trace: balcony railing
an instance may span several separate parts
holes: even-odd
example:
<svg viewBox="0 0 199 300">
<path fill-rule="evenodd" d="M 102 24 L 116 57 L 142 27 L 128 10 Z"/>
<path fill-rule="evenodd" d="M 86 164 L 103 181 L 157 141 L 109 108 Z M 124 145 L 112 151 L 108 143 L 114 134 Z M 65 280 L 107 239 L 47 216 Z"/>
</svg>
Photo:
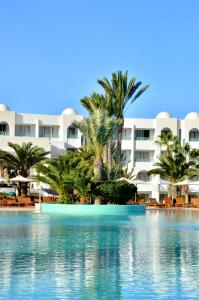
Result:
<svg viewBox="0 0 199 300">
<path fill-rule="evenodd" d="M 199 142 L 199 137 L 190 137 L 189 140 L 191 142 Z"/>
<path fill-rule="evenodd" d="M 51 134 L 47 133 L 39 133 L 39 137 L 42 137 L 51 138 Z"/>
<path fill-rule="evenodd" d="M 78 134 L 76 133 L 77 134 L 68 133 L 67 137 L 71 139 L 77 139 L 78 138 Z"/>
<path fill-rule="evenodd" d="M 4 135 L 9 135 L 8 131 L 0 131 L 0 135 L 6 136 Z"/>
<path fill-rule="evenodd" d="M 17 132 L 16 131 L 15 136 L 24 137 L 35 137 L 35 133 L 27 133 L 21 132 Z"/>
<path fill-rule="evenodd" d="M 135 135 L 135 140 L 142 141 L 153 140 L 153 138 L 151 137 L 136 137 Z"/>
<path fill-rule="evenodd" d="M 54 135 L 52 132 L 52 138 L 59 138 L 59 134 L 58 133 L 54 133 Z"/>
<path fill-rule="evenodd" d="M 122 135 L 122 140 L 131 140 L 131 136 L 125 135 L 123 137 Z"/>
<path fill-rule="evenodd" d="M 153 160 L 149 158 L 135 158 L 135 162 L 153 162 Z"/>
</svg>

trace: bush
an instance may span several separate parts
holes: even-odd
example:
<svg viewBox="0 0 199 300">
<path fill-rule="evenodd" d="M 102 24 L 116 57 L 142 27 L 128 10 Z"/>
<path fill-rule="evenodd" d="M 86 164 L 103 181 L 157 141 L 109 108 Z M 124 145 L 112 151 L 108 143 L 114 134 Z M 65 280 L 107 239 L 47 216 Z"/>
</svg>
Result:
<svg viewBox="0 0 199 300">
<path fill-rule="evenodd" d="M 58 203 L 65 204 L 72 204 L 73 201 L 72 200 L 70 196 L 68 195 L 62 195 L 64 196 L 60 196 L 58 200 Z"/>
<path fill-rule="evenodd" d="M 128 183 L 125 179 L 120 181 L 109 181 L 101 183 L 98 184 L 95 189 L 93 193 L 95 197 L 100 199 L 103 201 L 115 204 L 125 204 L 128 200 L 133 199 L 135 194 L 137 190 L 136 186 L 133 184 Z"/>
</svg>

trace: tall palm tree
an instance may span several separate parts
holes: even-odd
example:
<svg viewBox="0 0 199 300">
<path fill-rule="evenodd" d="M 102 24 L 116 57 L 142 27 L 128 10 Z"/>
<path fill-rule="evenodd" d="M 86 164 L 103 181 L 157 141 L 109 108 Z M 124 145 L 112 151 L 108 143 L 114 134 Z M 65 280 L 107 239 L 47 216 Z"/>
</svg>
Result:
<svg viewBox="0 0 199 300">
<path fill-rule="evenodd" d="M 111 108 L 112 103 L 111 103 L 106 95 L 101 94 L 94 92 L 89 96 L 85 97 L 80 100 L 81 104 L 85 107 L 90 114 L 91 114 L 97 109 L 99 109 L 106 110 L 109 115 L 112 116 L 111 110 L 112 112 L 113 110 L 112 106 Z"/>
<path fill-rule="evenodd" d="M 136 82 L 136 78 L 134 77 L 128 80 L 128 73 L 126 70 L 123 74 L 122 71 L 119 71 L 112 73 L 112 78 L 111 83 L 105 76 L 103 79 L 99 79 L 98 82 L 102 87 L 107 95 L 108 99 L 111 99 L 113 111 L 113 114 L 116 118 L 118 122 L 117 131 L 117 161 L 120 162 L 121 158 L 121 149 L 122 135 L 124 124 L 124 115 L 129 107 L 136 99 L 140 97 L 143 92 L 150 86 L 148 85 L 143 86 L 141 81 Z"/>
<path fill-rule="evenodd" d="M 99 94 L 94 92 L 89 97 L 85 97 L 80 100 L 80 101 L 85 108 L 86 108 L 90 115 L 91 114 L 97 109 L 100 109 L 106 111 L 106 112 L 110 118 L 113 117 L 114 113 L 113 103 L 112 98 L 108 97 L 108 95 Z M 107 163 L 109 171 L 112 167 L 112 153 L 111 151 L 113 143 L 112 136 L 111 136 L 108 141 L 104 151 L 104 162 Z"/>
<path fill-rule="evenodd" d="M 12 149 L 11 152 L 2 150 L 0 150 L 0 161 L 5 165 L 7 169 L 9 174 L 11 167 L 15 174 L 18 174 L 24 177 L 28 177 L 30 172 L 30 168 L 35 166 L 38 163 L 45 159 L 50 152 L 46 152 L 43 148 L 37 146 L 33 146 L 31 142 L 27 143 L 24 143 L 21 145 L 9 142 L 8 146 Z M 19 196 L 23 191 L 23 194 L 27 195 L 27 183 L 24 183 L 19 186 Z"/>
<path fill-rule="evenodd" d="M 74 125 L 84 134 L 86 141 L 86 146 L 89 151 L 93 152 L 95 157 L 94 160 L 94 174 L 95 180 L 99 181 L 103 179 L 103 172 L 104 166 L 103 155 L 105 147 L 108 141 L 112 135 L 115 129 L 116 124 L 114 119 L 109 117 L 106 111 L 99 109 L 97 109 L 87 118 L 81 122 L 74 121 Z"/>
</svg>

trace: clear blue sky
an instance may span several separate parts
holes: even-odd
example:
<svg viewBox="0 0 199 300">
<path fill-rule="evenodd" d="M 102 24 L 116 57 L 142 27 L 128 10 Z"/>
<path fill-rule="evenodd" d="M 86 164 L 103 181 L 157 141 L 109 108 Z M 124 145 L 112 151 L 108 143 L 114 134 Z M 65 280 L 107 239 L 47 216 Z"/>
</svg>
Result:
<svg viewBox="0 0 199 300">
<path fill-rule="evenodd" d="M 134 75 L 145 83 L 150 83 L 150 88 L 129 110 L 125 116 L 140 117 L 153 117 L 160 111 L 170 111 L 174 116 L 182 118 L 190 111 L 199 111 L 199 0 L 169 0 L 165 1 L 153 0 L 136 1 L 132 0 L 79 0 L 75 1 L 63 0 L 7 0 L 0 2 L 0 102 L 9 105 L 11 109 L 20 112 L 55 114 L 60 114 L 65 107 L 74 107 L 81 113 L 85 113 L 79 102 L 80 98 L 88 95 L 93 91 L 101 91 L 95 81 L 103 76 L 110 77 L 113 70 L 128 70 L 130 76 Z"/>
</svg>

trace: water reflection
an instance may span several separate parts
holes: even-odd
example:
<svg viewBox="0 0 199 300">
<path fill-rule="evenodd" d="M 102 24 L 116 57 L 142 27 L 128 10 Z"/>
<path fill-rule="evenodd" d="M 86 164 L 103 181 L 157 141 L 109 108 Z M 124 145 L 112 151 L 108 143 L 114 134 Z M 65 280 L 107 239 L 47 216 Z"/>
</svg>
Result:
<svg viewBox="0 0 199 300">
<path fill-rule="evenodd" d="M 199 299 L 199 214 L 188 212 L 164 212 L 154 211 L 142 216 L 134 216 L 125 219 L 121 218 L 72 218 L 26 213 L 0 213 L 0 299 L 101 299 Z"/>
</svg>

